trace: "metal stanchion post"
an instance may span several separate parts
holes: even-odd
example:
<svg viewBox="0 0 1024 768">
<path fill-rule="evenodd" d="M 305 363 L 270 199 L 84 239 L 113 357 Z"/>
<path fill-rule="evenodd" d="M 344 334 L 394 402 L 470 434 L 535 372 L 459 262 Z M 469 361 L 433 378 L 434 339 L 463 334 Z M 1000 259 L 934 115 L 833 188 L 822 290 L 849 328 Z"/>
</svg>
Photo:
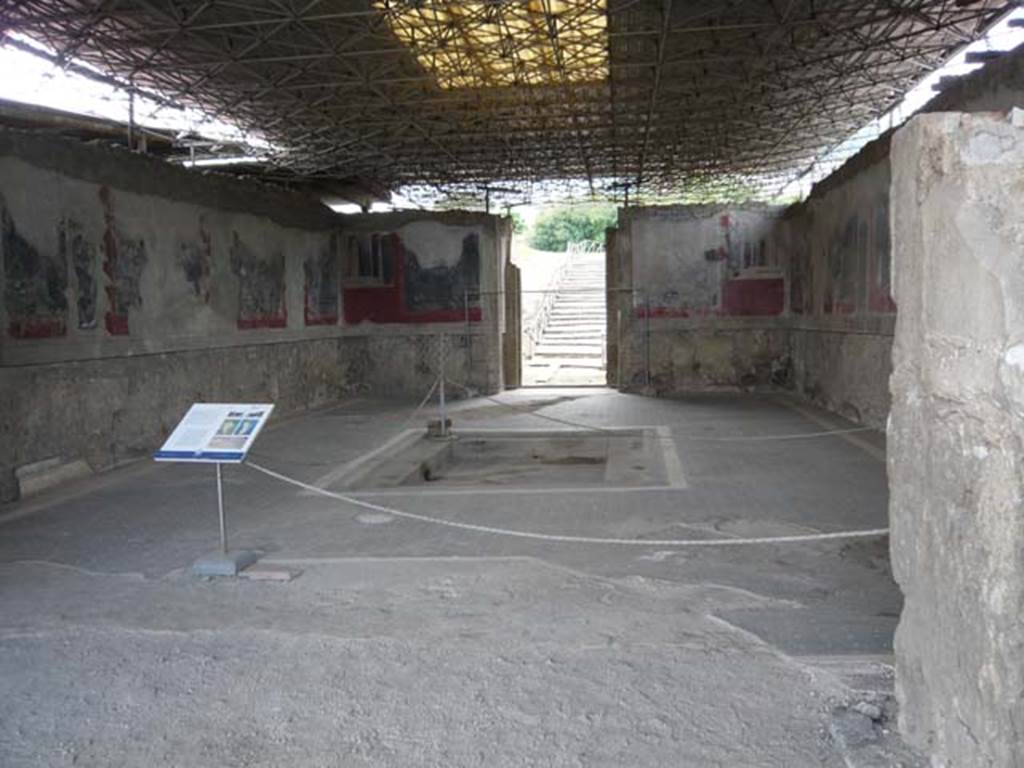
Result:
<svg viewBox="0 0 1024 768">
<path fill-rule="evenodd" d="M 219 519 L 221 552 L 226 556 L 228 552 L 228 546 L 226 528 L 226 523 L 223 496 L 222 469 L 222 464 L 217 461 L 216 466 L 217 495 Z"/>
<path fill-rule="evenodd" d="M 472 342 L 470 318 L 470 312 L 468 302 L 468 288 L 464 288 L 464 314 L 466 341 L 466 357 L 467 359 L 465 375 L 463 377 L 466 383 L 472 382 Z"/>
<path fill-rule="evenodd" d="M 440 420 L 440 434 L 443 438 L 447 436 L 446 406 L 445 399 L 445 334 L 441 333 L 439 339 L 439 365 L 440 369 L 439 382 L 439 398 Z"/>
<path fill-rule="evenodd" d="M 651 309 L 649 293 L 645 289 L 644 294 L 645 315 L 644 330 L 644 350 L 645 370 L 644 375 L 645 385 L 645 389 L 649 389 L 651 384 L 650 334 L 650 315 Z"/>
</svg>

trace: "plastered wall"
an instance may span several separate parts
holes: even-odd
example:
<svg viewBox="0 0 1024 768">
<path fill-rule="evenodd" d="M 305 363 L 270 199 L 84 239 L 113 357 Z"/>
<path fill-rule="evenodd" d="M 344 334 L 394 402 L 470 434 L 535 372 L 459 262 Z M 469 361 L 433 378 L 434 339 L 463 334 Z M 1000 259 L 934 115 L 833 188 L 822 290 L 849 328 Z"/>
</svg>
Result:
<svg viewBox="0 0 1024 768">
<path fill-rule="evenodd" d="M 778 319 L 785 313 L 785 281 L 771 236 L 781 212 L 777 207 L 751 206 L 672 206 L 622 209 L 616 234 L 611 239 L 619 280 L 612 292 L 618 362 L 617 380 L 623 388 L 669 392 L 697 388 L 734 387 L 769 383 L 785 375 L 785 327 Z"/>
<path fill-rule="evenodd" d="M 683 206 L 624 209 L 613 242 L 620 296 L 614 317 L 618 318 L 619 380 L 626 388 L 671 392 L 697 389 L 772 386 L 792 387 L 809 398 L 852 419 L 882 428 L 890 405 L 887 384 L 896 307 L 891 294 L 888 139 L 870 145 L 814 190 L 808 200 L 784 210 L 760 205 Z"/>
<path fill-rule="evenodd" d="M 438 334 L 448 333 L 446 367 L 452 377 L 489 392 L 501 389 L 502 267 L 510 234 L 506 221 L 479 214 L 408 213 L 353 217 L 338 216 L 316 201 L 263 186 L 194 173 L 139 155 L 13 131 L 0 133 L 0 499 L 9 500 L 18 494 L 18 471 L 39 461 L 84 461 L 95 471 L 154 449 L 192 401 L 267 399 L 277 402 L 280 413 L 330 402 L 355 391 L 409 395 L 424 393 L 438 373 Z M 350 272 L 349 239 L 375 234 L 390 244 L 390 281 L 369 282 Z M 360 305 L 370 313 L 352 317 Z"/>
<path fill-rule="evenodd" d="M 690 206 L 625 209 L 614 241 L 617 258 L 630 266 L 618 271 L 622 293 L 617 311 L 620 379 L 627 388 L 649 387 L 660 392 L 725 387 L 787 386 L 856 421 L 882 428 L 889 408 L 887 383 L 896 306 L 891 294 L 888 143 L 884 140 L 869 147 L 814 191 L 809 200 L 785 210 L 760 206 Z"/>
<path fill-rule="evenodd" d="M 773 234 L 787 278 L 787 310 L 792 387 L 808 398 L 855 421 L 883 429 L 889 408 L 888 378 L 891 372 L 891 348 L 896 305 L 892 298 L 888 138 L 883 138 L 869 146 L 816 188 L 808 200 L 787 210 Z"/>
</svg>

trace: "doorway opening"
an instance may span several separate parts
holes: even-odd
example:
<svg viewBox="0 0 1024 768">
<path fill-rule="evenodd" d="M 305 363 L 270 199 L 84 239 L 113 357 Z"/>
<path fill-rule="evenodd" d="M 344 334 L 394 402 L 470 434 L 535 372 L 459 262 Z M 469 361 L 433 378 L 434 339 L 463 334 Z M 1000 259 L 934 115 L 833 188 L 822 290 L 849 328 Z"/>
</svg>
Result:
<svg viewBox="0 0 1024 768">
<path fill-rule="evenodd" d="M 512 261 L 520 270 L 521 281 L 522 387 L 607 386 L 607 304 L 604 230 L 615 217 L 615 208 L 602 206 L 576 206 L 550 209 L 539 213 L 533 221 L 520 228 L 513 239 Z"/>
</svg>

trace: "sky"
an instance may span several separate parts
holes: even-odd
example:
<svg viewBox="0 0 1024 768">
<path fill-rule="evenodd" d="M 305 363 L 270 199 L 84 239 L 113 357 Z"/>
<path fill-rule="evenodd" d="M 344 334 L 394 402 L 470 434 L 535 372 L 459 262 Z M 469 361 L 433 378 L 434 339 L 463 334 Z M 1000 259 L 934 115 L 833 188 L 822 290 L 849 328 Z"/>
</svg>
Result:
<svg viewBox="0 0 1024 768">
<path fill-rule="evenodd" d="M 129 100 L 127 91 L 63 69 L 40 57 L 12 47 L 0 45 L 0 98 L 58 109 L 78 114 L 127 121 L 129 117 Z M 141 126 L 184 132 L 194 132 L 211 139 L 244 142 L 259 151 L 271 147 L 261 136 L 244 131 L 228 122 L 211 118 L 194 109 L 173 109 L 141 97 L 135 99 L 135 123 Z M 20 34 L 8 33 L 13 38 L 49 53 L 46 48 Z"/>
<path fill-rule="evenodd" d="M 128 121 L 129 99 L 126 91 L 63 69 L 35 55 L 0 44 L 0 98 L 44 106 L 81 114 Z M 779 190 L 781 197 L 806 197 L 813 183 L 825 177 L 866 144 L 891 128 L 899 125 L 924 106 L 936 94 L 932 87 L 941 77 L 961 75 L 981 66 L 964 64 L 966 53 L 974 51 L 1004 51 L 1024 42 L 1024 28 L 1009 28 L 1009 20 L 1015 18 L 1024 19 L 1024 8 L 1018 8 L 989 32 L 985 37 L 962 50 L 943 67 L 924 78 L 895 109 L 870 123 L 845 141 L 823 153 L 817 161 L 798 178 Z M 252 155 L 258 156 L 275 148 L 263 137 L 243 130 L 227 121 L 212 118 L 194 109 L 178 109 L 162 106 L 148 99 L 135 98 L 135 120 L 139 125 L 188 133 L 196 133 L 211 139 L 244 143 L 251 148 Z M 414 206 L 412 201 L 397 194 L 390 204 L 375 204 L 373 211 Z M 534 219 L 540 206 L 524 205 L 515 208 L 529 221 Z M 21 35 L 9 33 L 12 37 L 45 51 L 44 47 Z M 356 206 L 338 206 L 341 212 L 359 211 Z"/>
</svg>

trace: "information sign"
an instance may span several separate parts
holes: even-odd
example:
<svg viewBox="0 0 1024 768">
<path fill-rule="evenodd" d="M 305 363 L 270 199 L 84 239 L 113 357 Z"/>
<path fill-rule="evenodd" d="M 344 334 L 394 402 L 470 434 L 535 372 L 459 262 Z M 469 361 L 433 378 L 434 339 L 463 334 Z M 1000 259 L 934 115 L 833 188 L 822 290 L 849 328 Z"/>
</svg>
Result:
<svg viewBox="0 0 1024 768">
<path fill-rule="evenodd" d="M 189 410 L 153 458 L 158 461 L 221 463 L 241 463 L 274 409 L 273 404 L 245 404 L 195 403 Z"/>
</svg>

